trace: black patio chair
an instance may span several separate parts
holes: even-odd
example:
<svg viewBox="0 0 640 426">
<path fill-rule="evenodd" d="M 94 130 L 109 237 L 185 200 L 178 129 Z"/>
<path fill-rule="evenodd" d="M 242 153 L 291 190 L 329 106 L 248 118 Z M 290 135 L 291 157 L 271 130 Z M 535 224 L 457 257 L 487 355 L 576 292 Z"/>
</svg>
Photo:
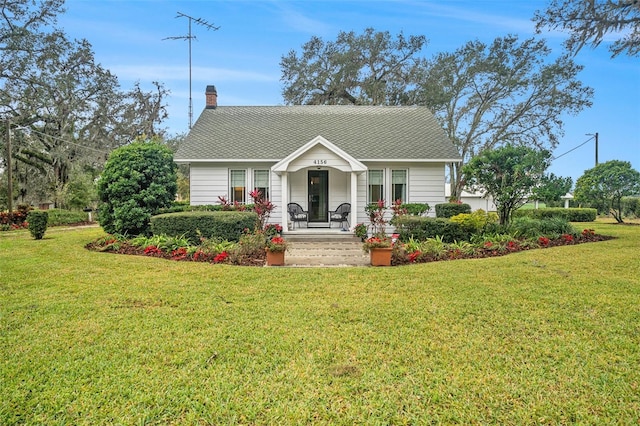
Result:
<svg viewBox="0 0 640 426">
<path fill-rule="evenodd" d="M 339 222 L 343 229 L 348 229 L 349 225 L 348 217 L 350 213 L 351 209 L 350 203 L 342 203 L 333 211 L 329 212 L 330 220 L 330 225 L 334 222 Z M 347 223 L 347 228 L 341 225 L 345 222 Z"/>
<path fill-rule="evenodd" d="M 293 227 L 295 228 L 295 224 L 298 223 L 298 227 L 300 227 L 300 222 L 308 223 L 308 212 L 303 210 L 303 208 L 297 203 L 288 203 L 287 208 L 289 215 L 290 219 L 293 223 Z"/>
</svg>

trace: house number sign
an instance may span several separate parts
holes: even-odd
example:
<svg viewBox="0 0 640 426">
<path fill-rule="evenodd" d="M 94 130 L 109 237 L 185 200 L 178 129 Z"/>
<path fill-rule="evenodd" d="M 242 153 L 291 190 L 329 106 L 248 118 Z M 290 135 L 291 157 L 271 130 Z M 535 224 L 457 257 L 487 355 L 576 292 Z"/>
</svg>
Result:
<svg viewBox="0 0 640 426">
<path fill-rule="evenodd" d="M 328 160 L 324 159 L 316 159 L 318 160 L 313 160 L 313 164 L 316 165 L 326 165 L 328 164 Z"/>
</svg>

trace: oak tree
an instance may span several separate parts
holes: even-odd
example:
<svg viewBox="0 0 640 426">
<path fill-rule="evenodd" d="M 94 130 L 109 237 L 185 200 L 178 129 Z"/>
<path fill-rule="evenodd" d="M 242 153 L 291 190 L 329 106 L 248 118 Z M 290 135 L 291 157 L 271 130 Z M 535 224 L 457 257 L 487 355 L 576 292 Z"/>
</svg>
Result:
<svg viewBox="0 0 640 426">
<path fill-rule="evenodd" d="M 572 54 L 577 54 L 586 44 L 596 49 L 608 34 L 614 34 L 616 40 L 608 47 L 613 57 L 623 54 L 631 56 L 640 56 L 640 1 L 636 0 L 551 0 L 545 10 L 537 10 L 533 19 L 536 24 L 536 29 L 539 34 L 545 29 L 557 29 L 569 31 L 569 38 L 564 44 Z"/>
</svg>

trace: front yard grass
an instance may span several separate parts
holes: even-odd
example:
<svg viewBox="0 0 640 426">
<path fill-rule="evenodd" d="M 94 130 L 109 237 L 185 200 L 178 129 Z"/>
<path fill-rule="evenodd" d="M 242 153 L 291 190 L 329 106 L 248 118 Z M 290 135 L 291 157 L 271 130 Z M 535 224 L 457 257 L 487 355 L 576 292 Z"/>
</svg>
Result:
<svg viewBox="0 0 640 426">
<path fill-rule="evenodd" d="M 238 267 L 91 252 L 82 247 L 103 234 L 100 229 L 49 230 L 42 241 L 33 240 L 25 230 L 0 234 L 0 363 L 0 424 L 456 424 L 638 424 L 640 417 L 640 226 L 577 224 L 617 238 L 609 241 L 521 252 L 502 257 L 441 262 L 386 268 L 338 268 L 316 269 Z"/>
</svg>

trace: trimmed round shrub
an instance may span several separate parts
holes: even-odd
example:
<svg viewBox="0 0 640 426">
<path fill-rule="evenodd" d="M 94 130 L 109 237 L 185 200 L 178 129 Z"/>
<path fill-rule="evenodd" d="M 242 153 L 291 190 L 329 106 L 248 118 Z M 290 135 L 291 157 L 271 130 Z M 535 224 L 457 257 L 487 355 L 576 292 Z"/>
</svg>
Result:
<svg viewBox="0 0 640 426">
<path fill-rule="evenodd" d="M 460 204 L 456 203 L 443 203 L 439 204 L 435 205 L 436 218 L 450 218 L 456 215 L 464 213 L 471 213 L 471 208 L 469 204 L 464 203 Z"/>
<path fill-rule="evenodd" d="M 240 237 L 246 229 L 253 231 L 258 224 L 258 215 L 253 212 L 221 211 L 206 211 L 202 212 L 189 212 L 161 214 L 151 218 L 151 230 L 154 235 L 164 235 L 176 237 L 183 236 L 189 239 L 192 244 L 199 244 L 201 237 L 209 239 L 216 238 L 229 241 L 239 241 Z"/>
<path fill-rule="evenodd" d="M 29 212 L 27 216 L 28 228 L 30 232 L 34 239 L 39 240 L 43 238 L 47 228 L 48 218 L 48 214 L 46 211 L 38 210 L 34 210 Z"/>
<path fill-rule="evenodd" d="M 127 235 L 147 235 L 151 232 L 149 223 L 151 216 L 157 214 L 160 209 L 171 206 L 177 190 L 176 165 L 173 161 L 173 155 L 170 149 L 156 141 L 137 140 L 112 152 L 98 181 L 98 194 L 101 202 L 98 212 L 98 221 L 106 232 Z"/>
</svg>

